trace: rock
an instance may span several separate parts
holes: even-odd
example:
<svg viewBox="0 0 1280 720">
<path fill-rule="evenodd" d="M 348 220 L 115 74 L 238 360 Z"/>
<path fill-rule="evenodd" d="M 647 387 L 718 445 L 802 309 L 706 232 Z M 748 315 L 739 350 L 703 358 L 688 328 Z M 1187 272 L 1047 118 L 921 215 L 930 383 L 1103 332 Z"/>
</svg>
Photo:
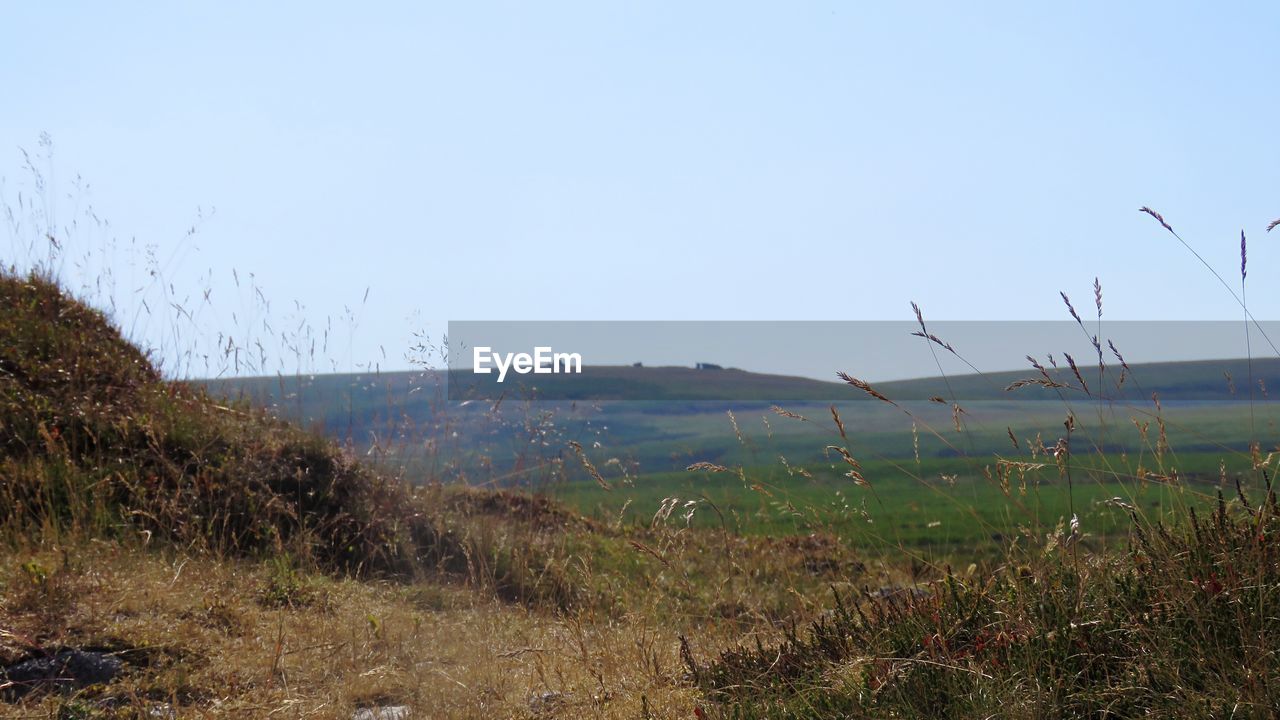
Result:
<svg viewBox="0 0 1280 720">
<path fill-rule="evenodd" d="M 404 705 L 396 705 L 392 706 L 380 706 L 365 708 L 360 708 L 355 711 L 352 716 L 352 720 L 406 720 L 411 717 L 411 711 L 409 707 Z"/>
<path fill-rule="evenodd" d="M 529 700 L 529 705 L 531 712 L 537 715 L 552 713 L 566 701 L 566 697 L 564 693 L 548 691 L 531 696 Z"/>
<path fill-rule="evenodd" d="M 870 594 L 871 597 L 892 602 L 906 602 L 910 600 L 922 600 L 932 596 L 928 590 L 917 587 L 911 587 L 894 585 L 881 587 Z"/>
<path fill-rule="evenodd" d="M 111 653 L 73 649 L 63 649 L 49 655 L 34 657 L 0 669 L 0 686 L 9 685 L 4 691 L 7 698 L 20 698 L 37 689 L 68 691 L 91 685 L 108 683 L 116 677 L 123 668 L 123 663 Z"/>
</svg>

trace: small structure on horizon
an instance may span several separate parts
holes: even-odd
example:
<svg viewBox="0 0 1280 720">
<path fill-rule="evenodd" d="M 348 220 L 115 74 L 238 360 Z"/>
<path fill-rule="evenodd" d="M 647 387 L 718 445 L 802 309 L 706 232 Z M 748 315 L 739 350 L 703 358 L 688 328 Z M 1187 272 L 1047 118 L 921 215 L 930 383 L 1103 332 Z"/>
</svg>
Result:
<svg viewBox="0 0 1280 720">
<path fill-rule="evenodd" d="M 711 363 L 697 362 L 694 369 L 701 370 L 721 370 L 724 368 L 720 365 Z"/>
</svg>

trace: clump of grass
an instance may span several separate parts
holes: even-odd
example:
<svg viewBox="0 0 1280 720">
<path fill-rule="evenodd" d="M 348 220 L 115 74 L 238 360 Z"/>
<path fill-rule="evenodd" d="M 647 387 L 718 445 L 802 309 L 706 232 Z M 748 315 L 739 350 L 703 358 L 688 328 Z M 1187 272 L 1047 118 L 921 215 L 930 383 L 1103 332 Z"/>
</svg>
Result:
<svg viewBox="0 0 1280 720">
<path fill-rule="evenodd" d="M 80 598 L 87 589 L 84 575 L 68 562 L 65 555 L 58 564 L 48 563 L 47 559 L 32 557 L 5 569 L 11 571 L 8 583 L 10 599 L 8 607 L 11 612 L 30 616 L 50 632 L 55 632 L 65 625 L 67 617 L 74 612 Z"/>
<path fill-rule="evenodd" d="M 258 593 L 259 602 L 266 607 L 278 608 L 283 607 L 297 608 L 313 606 L 322 597 L 322 590 L 314 578 L 300 571 L 287 553 L 273 557 L 268 560 L 268 573 Z"/>
<path fill-rule="evenodd" d="M 1170 716 L 1263 715 L 1280 705 L 1280 621 L 1269 611 L 1280 598 L 1280 572 L 1275 545 L 1280 523 L 1274 492 L 1257 505 L 1222 502 L 1207 521 L 1190 514 L 1186 526 L 1175 530 L 1134 519 L 1130 550 L 1116 557 L 1094 556 L 1081 563 L 1059 548 L 1045 555 L 1012 553 L 1008 564 L 984 580 L 950 574 L 924 592 L 888 598 L 865 592 L 861 597 L 836 597 L 833 611 L 775 646 L 742 647 L 724 652 L 703 668 L 689 660 L 698 685 L 732 717 L 971 717 L 999 710 L 1003 717 Z"/>
</svg>

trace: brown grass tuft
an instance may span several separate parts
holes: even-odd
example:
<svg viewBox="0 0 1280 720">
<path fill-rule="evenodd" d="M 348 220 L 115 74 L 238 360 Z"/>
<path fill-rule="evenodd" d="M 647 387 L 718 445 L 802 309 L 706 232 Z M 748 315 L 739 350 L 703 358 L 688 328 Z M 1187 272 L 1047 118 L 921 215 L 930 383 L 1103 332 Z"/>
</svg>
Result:
<svg viewBox="0 0 1280 720">
<path fill-rule="evenodd" d="M 850 385 L 861 390 L 872 397 L 886 403 L 896 406 L 898 404 L 876 390 L 872 386 L 866 382 L 851 376 L 842 371 L 837 373 L 838 377 L 845 382 Z"/>
<path fill-rule="evenodd" d="M 1165 229 L 1171 233 L 1176 235 L 1175 231 L 1160 213 L 1146 206 L 1142 206 L 1139 211 L 1149 215 L 1159 222 Z"/>
</svg>

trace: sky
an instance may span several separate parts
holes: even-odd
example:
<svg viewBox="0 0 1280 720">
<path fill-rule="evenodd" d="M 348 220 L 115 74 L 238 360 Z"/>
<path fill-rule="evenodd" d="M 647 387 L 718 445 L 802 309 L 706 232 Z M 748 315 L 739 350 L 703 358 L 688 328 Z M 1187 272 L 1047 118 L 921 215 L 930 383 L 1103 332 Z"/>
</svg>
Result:
<svg viewBox="0 0 1280 720">
<path fill-rule="evenodd" d="M 136 338 L 166 357 L 189 345 L 241 347 L 244 362 L 169 360 L 174 374 L 410 366 L 419 343 L 437 344 L 452 320 L 911 320 L 911 300 L 936 320 L 1065 320 L 1060 291 L 1091 307 L 1095 276 L 1102 283 L 1106 319 L 1239 320 L 1240 306 L 1199 261 L 1138 207 L 1154 207 L 1238 291 L 1241 229 L 1249 239 L 1249 306 L 1258 319 L 1280 319 L 1280 295 L 1266 287 L 1280 261 L 1280 233 L 1263 232 L 1280 213 L 1280 99 L 1273 87 L 1280 60 L 1280 7 L 1273 3 L 612 3 L 577 3 L 11 3 L 0 26 L 0 187 L 10 215 L 0 247 L 6 263 L 25 267 L 47 256 L 46 228 L 59 240 L 58 271 L 68 285 L 117 300 L 113 316 Z"/>
</svg>

